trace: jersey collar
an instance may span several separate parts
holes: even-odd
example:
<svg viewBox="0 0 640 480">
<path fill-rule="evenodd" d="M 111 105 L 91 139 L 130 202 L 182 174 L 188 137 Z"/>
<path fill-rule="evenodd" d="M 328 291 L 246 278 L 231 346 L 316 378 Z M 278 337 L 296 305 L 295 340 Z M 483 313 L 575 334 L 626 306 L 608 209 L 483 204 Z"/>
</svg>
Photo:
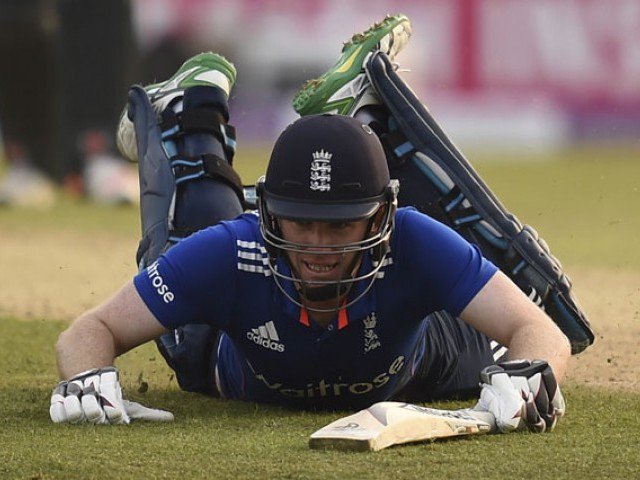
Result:
<svg viewBox="0 0 640 480">
<path fill-rule="evenodd" d="M 370 291 L 361 299 L 349 307 L 340 309 L 332 323 L 334 329 L 340 330 L 347 327 L 351 320 L 356 320 L 364 318 L 369 314 L 375 310 L 375 292 L 376 284 L 374 284 Z M 299 307 L 289 300 L 286 297 L 275 285 L 276 293 L 284 304 L 283 310 L 286 316 L 295 319 L 301 324 L 308 327 L 312 327 L 312 323 L 309 317 L 307 310 Z M 365 281 L 354 284 L 345 303 L 362 293 L 369 282 Z M 365 254 L 358 274 L 362 274 L 372 268 L 370 255 Z M 294 298 L 299 298 L 298 292 L 292 282 L 282 282 L 286 292 Z M 284 273 L 290 274 L 291 270 L 287 262 L 283 258 L 279 258 L 277 267 Z"/>
</svg>

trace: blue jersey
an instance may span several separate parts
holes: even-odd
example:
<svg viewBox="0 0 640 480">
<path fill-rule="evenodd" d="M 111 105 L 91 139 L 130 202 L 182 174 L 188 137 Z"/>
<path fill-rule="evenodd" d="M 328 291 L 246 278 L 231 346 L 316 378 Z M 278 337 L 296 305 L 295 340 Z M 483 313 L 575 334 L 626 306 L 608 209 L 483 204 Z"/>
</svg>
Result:
<svg viewBox="0 0 640 480">
<path fill-rule="evenodd" d="M 426 330 L 428 314 L 443 309 L 457 316 L 496 271 L 496 267 L 481 256 L 479 249 L 442 224 L 410 208 L 401 208 L 396 215 L 396 224 L 391 239 L 391 252 L 378 272 L 376 282 L 363 298 L 349 307 L 326 328 L 319 327 L 279 290 L 271 274 L 257 215 L 247 214 L 201 231 L 182 241 L 135 277 L 134 284 L 145 303 L 162 325 L 169 329 L 191 323 L 207 323 L 223 332 L 217 351 L 216 382 L 221 395 L 226 398 L 293 404 L 305 407 L 362 408 L 390 398 L 408 383 L 425 353 L 422 338 Z M 292 282 L 284 282 L 287 293 L 295 298 L 298 294 Z M 370 271 L 371 258 L 365 254 L 360 272 Z M 365 285 L 355 285 L 349 295 L 352 299 L 361 292 Z M 285 261 L 280 258 L 278 268 L 290 273 Z"/>
</svg>

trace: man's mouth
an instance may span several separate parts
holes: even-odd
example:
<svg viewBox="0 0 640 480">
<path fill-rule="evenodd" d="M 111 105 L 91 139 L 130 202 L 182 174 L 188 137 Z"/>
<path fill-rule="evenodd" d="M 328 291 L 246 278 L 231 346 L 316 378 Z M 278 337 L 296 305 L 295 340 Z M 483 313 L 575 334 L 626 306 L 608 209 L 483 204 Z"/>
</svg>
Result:
<svg viewBox="0 0 640 480">
<path fill-rule="evenodd" d="M 312 272 L 321 274 L 330 272 L 335 269 L 338 265 L 338 263 L 315 263 L 304 261 L 301 262 L 308 270 Z"/>
</svg>

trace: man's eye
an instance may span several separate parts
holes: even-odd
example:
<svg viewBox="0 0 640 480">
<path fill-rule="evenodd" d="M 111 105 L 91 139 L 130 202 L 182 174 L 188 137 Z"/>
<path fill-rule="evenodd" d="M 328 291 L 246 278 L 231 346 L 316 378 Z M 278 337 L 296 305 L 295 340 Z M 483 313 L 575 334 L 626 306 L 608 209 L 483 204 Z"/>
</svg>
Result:
<svg viewBox="0 0 640 480">
<path fill-rule="evenodd" d="M 338 230 L 342 230 L 346 229 L 350 227 L 351 223 L 347 222 L 337 222 L 331 224 L 333 229 Z"/>
</svg>

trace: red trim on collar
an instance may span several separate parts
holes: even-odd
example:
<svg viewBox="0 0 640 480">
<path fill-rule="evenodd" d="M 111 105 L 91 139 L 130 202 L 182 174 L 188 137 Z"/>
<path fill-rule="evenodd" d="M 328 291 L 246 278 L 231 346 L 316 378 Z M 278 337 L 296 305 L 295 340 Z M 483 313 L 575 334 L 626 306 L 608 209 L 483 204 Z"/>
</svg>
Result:
<svg viewBox="0 0 640 480">
<path fill-rule="evenodd" d="M 349 323 L 348 317 L 347 315 L 347 311 L 343 303 L 343 307 L 339 310 L 338 319 L 338 329 L 341 329 L 346 327 Z"/>
<path fill-rule="evenodd" d="M 300 308 L 300 313 L 299 322 L 308 327 L 310 327 L 310 324 L 307 310 L 303 307 Z"/>
<path fill-rule="evenodd" d="M 338 317 L 338 329 L 345 328 L 349 323 L 346 307 L 345 309 L 344 306 L 339 310 Z M 307 309 L 301 306 L 300 311 L 299 322 L 305 326 L 310 327 L 310 323 Z"/>
</svg>

